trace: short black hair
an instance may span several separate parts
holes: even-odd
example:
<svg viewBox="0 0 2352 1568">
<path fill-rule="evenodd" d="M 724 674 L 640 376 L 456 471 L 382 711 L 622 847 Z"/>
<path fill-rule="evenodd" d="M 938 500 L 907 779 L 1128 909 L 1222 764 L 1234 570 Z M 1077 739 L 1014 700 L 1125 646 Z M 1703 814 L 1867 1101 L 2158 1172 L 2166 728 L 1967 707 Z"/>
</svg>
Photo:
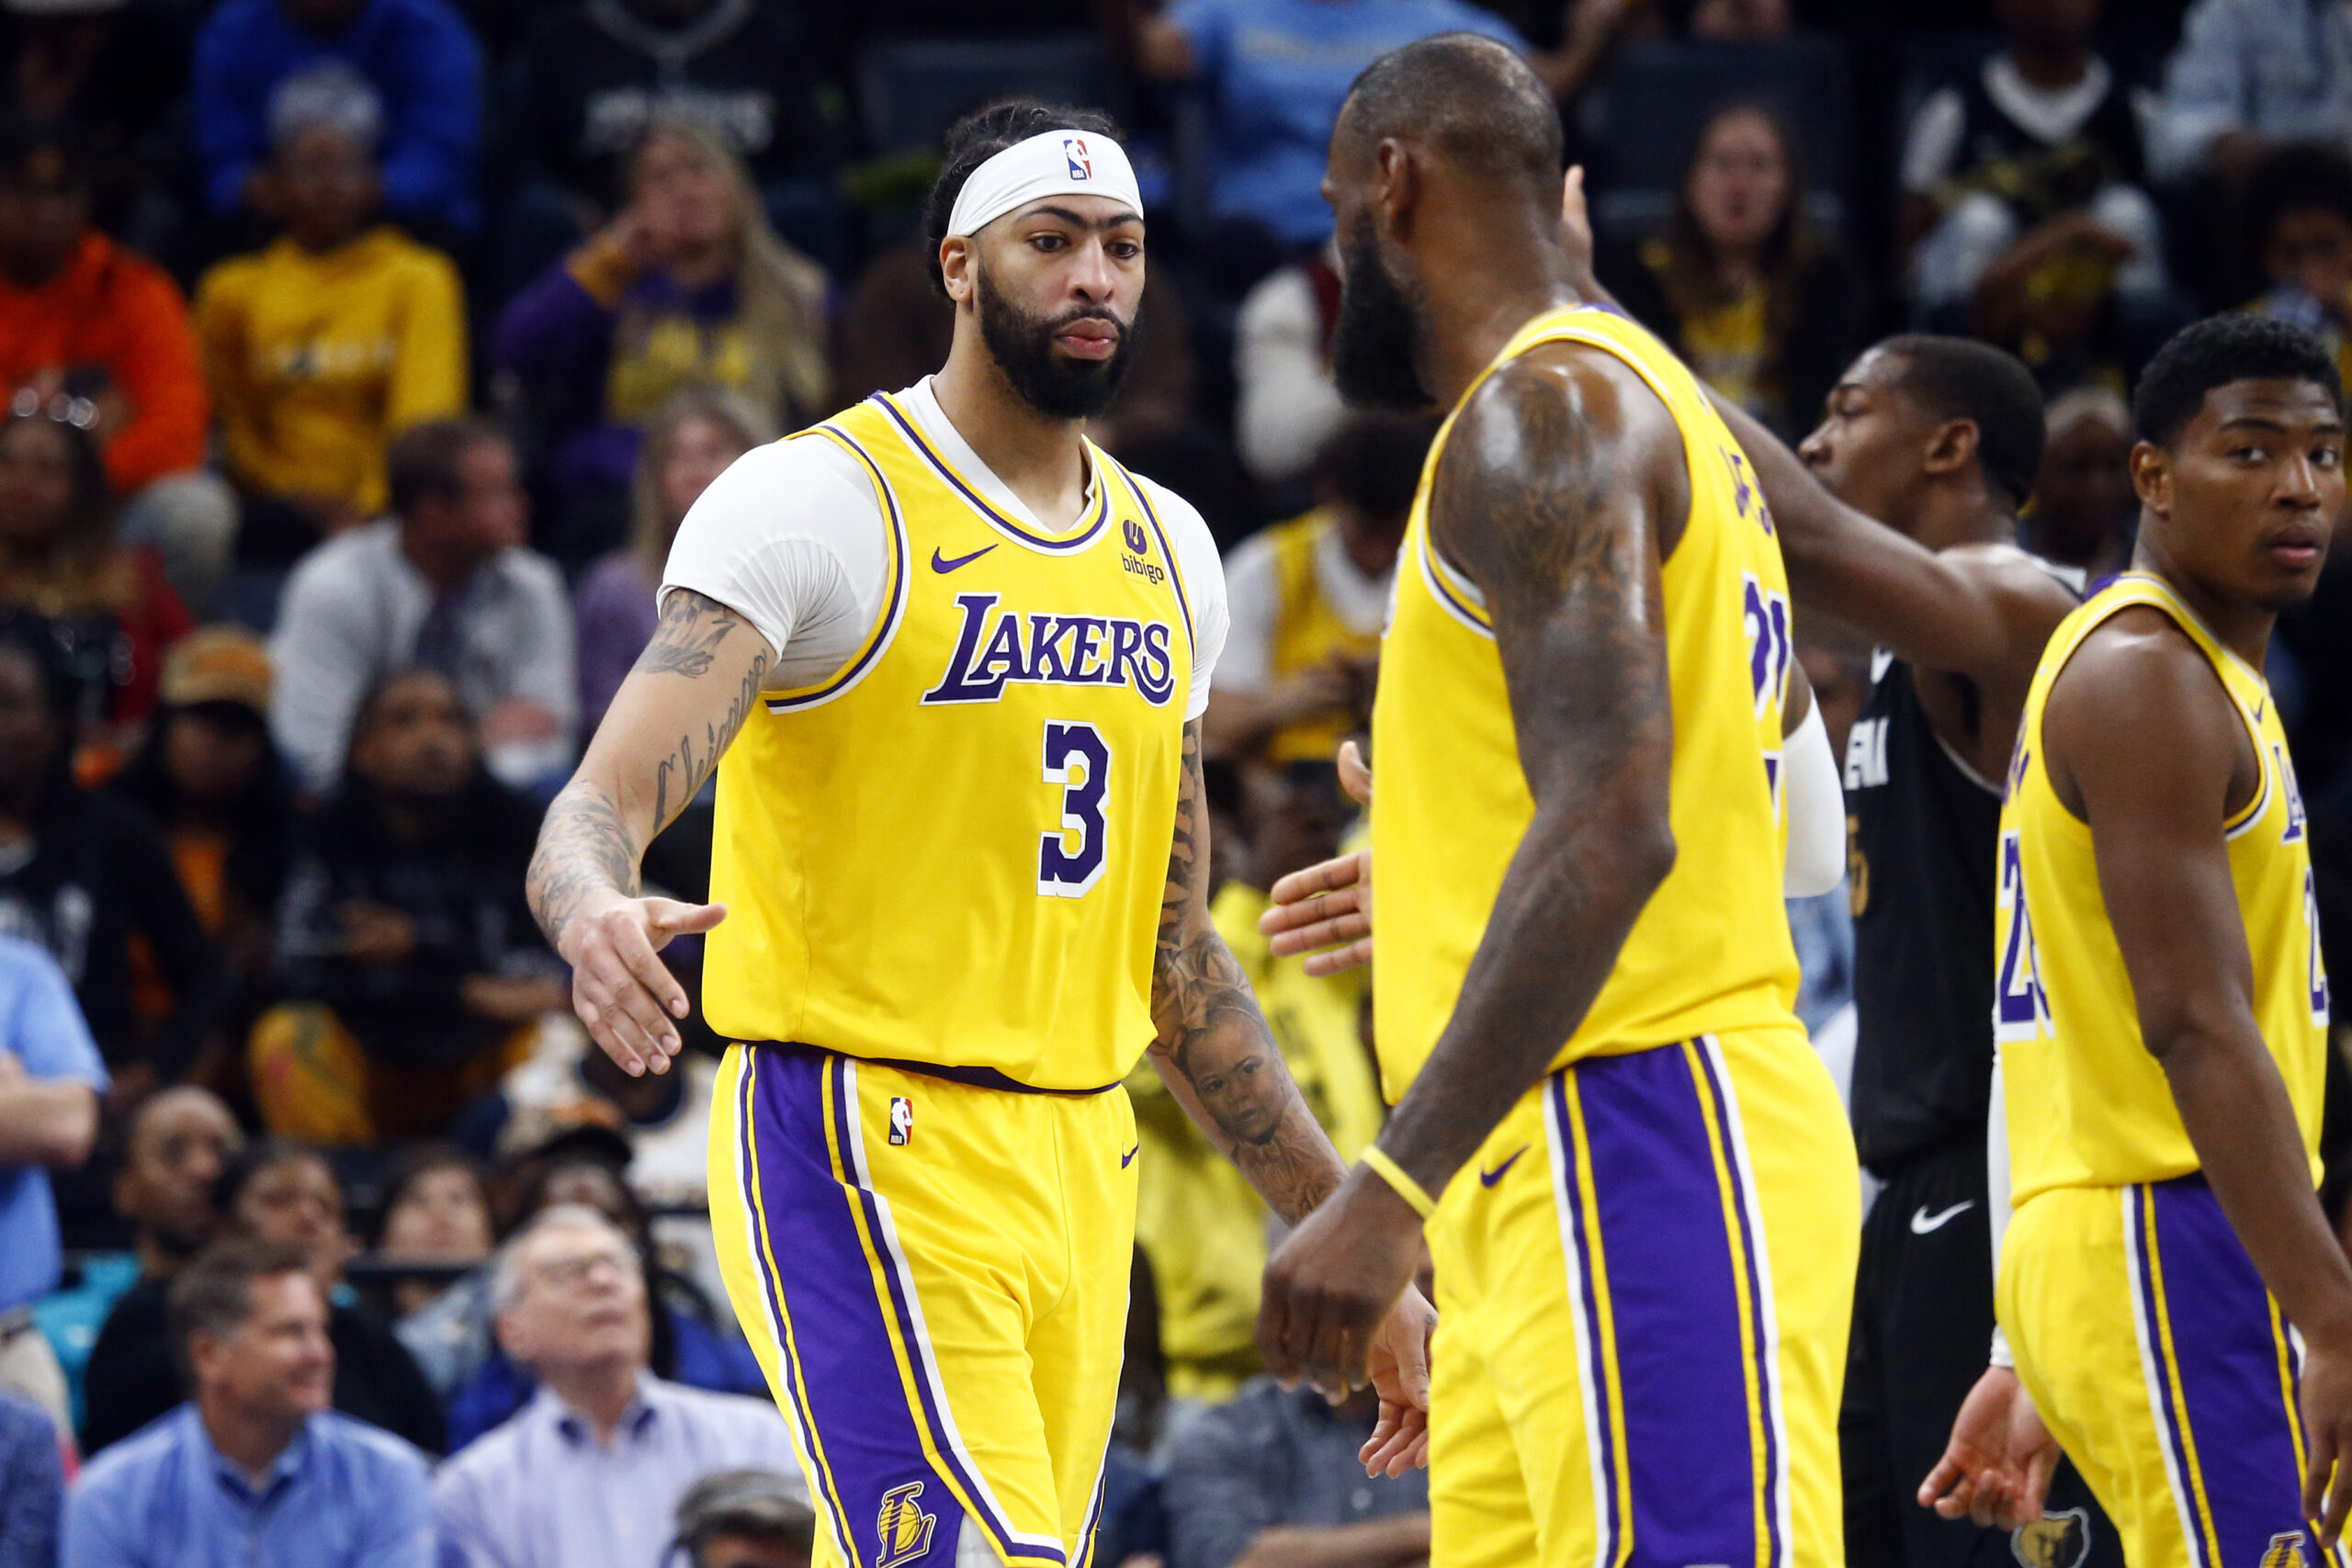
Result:
<svg viewBox="0 0 2352 1568">
<path fill-rule="evenodd" d="M 261 1175 L 279 1166 L 300 1162 L 317 1162 L 334 1173 L 334 1167 L 322 1151 L 307 1145 L 273 1136 L 249 1141 L 225 1166 L 217 1179 L 212 1195 L 214 1212 L 225 1224 L 245 1189 Z"/>
<path fill-rule="evenodd" d="M 1375 522 L 1401 521 L 1410 510 L 1437 422 L 1424 415 L 1371 412 L 1351 413 L 1318 447 L 1311 472 L 1316 484 Z"/>
<path fill-rule="evenodd" d="M 2233 311 L 2198 321 L 2179 332 L 2162 347 L 2143 372 L 2132 409 L 2137 438 L 2160 446 L 2169 446 L 2201 407 L 2208 391 L 2244 379 L 2304 380 L 2323 387 L 2340 411 L 2343 400 L 2342 384 L 2335 358 L 2314 335 L 2280 319 L 2247 311 Z"/>
<path fill-rule="evenodd" d="M 2014 355 L 1973 339 L 1929 334 L 1905 334 L 1884 340 L 1878 347 L 1900 364 L 1895 385 L 1928 415 L 1939 420 L 1968 420 L 1978 427 L 1977 459 L 1985 479 L 2014 507 L 2021 507 L 2034 488 L 2047 435 L 2043 398 L 2031 372 Z"/>
<path fill-rule="evenodd" d="M 2337 148 L 2324 143 L 2301 142 L 2278 146 L 2259 163 L 2249 180 L 2245 198 L 2243 231 L 2256 272 L 2276 225 L 2289 212 L 2306 208 L 2323 209 L 2352 224 L 2352 160 Z"/>
<path fill-rule="evenodd" d="M 1456 31 L 1433 35 L 1380 56 L 1354 80 L 1342 113 L 1353 140 L 1375 141 L 1392 137 L 1415 137 L 1430 142 L 1454 165 L 1486 181 L 1523 186 L 1526 193 L 1556 208 L 1564 163 L 1564 143 L 1558 111 L 1548 89 L 1517 50 L 1482 34 Z"/>
<path fill-rule="evenodd" d="M 1125 140 L 1115 121 L 1104 112 L 1021 96 L 1006 98 L 987 105 L 957 119 L 944 134 L 941 168 L 924 205 L 924 230 L 930 247 L 929 275 L 934 288 L 944 297 L 945 284 L 936 258 L 957 198 L 972 174 L 988 159 L 1031 138 L 1051 130 L 1068 129 L 1117 141 Z"/>
<path fill-rule="evenodd" d="M 298 1247 L 244 1237 L 232 1237 L 212 1243 L 196 1255 L 173 1279 L 166 1296 L 167 1344 L 185 1385 L 193 1385 L 186 1349 L 190 1334 L 200 1329 L 220 1337 L 233 1332 L 252 1312 L 251 1286 L 254 1280 L 310 1271 L 310 1260 Z"/>
<path fill-rule="evenodd" d="M 418 502 L 428 499 L 453 500 L 464 492 L 461 466 L 466 456 L 479 444 L 510 439 L 504 430 L 489 420 L 469 416 L 424 422 L 407 430 L 392 440 L 386 456 L 389 500 L 392 513 L 402 517 Z"/>
</svg>

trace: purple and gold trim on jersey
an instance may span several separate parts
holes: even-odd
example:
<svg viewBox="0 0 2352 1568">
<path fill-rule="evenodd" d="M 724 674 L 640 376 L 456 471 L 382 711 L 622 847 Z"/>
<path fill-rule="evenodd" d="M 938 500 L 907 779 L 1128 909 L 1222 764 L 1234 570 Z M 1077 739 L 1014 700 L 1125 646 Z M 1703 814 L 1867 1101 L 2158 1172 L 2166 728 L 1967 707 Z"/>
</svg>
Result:
<svg viewBox="0 0 2352 1568">
<path fill-rule="evenodd" d="M 951 1568 L 967 1522 L 981 1530 L 1001 1561 L 1026 1568 L 1084 1568 L 1089 1551 L 1073 1562 L 1058 1537 L 1016 1529 L 958 1430 L 888 1200 L 875 1190 L 857 1116 L 857 1063 L 808 1047 L 764 1046 L 729 1054 L 741 1066 L 730 1083 L 740 1189 L 751 1219 L 768 1342 L 777 1348 L 779 1397 L 794 1425 L 833 1545 L 849 1564 Z M 777 1246 L 789 1247 L 790 1270 L 778 1267 Z M 1102 1495 L 1098 1475 L 1088 1538 Z"/>
<path fill-rule="evenodd" d="M 1109 489 L 1097 464 L 1094 501 L 1070 530 L 1058 535 L 1044 533 L 1022 524 L 989 502 L 979 489 L 965 478 L 922 432 L 919 423 L 888 393 L 876 392 L 868 399 L 888 415 L 910 447 L 987 524 L 1017 543 L 1046 553 L 1068 554 L 1087 548 L 1110 517 Z"/>
<path fill-rule="evenodd" d="M 2323 1560 L 2300 1502 L 2306 1454 L 2299 1411 L 2300 1346 L 2202 1176 L 2120 1189 L 2139 1356 L 2191 1568 L 2312 1568 Z M 2325 1558 L 2335 1568 L 2352 1566 L 2352 1553 L 2341 1545 Z"/>
<path fill-rule="evenodd" d="M 888 590 L 876 619 L 856 651 L 828 679 L 809 686 L 766 694 L 763 699 L 770 712 L 782 713 L 820 705 L 853 689 L 876 664 L 893 638 L 904 616 L 909 596 L 908 574 L 910 552 L 905 521 L 897 495 L 873 457 L 854 437 L 835 424 L 827 422 L 787 440 L 813 436 L 831 440 L 853 456 L 867 472 L 888 524 L 887 575 Z"/>
<path fill-rule="evenodd" d="M 1150 528 L 1166 565 L 1187 635 L 1189 649 L 1197 650 L 1196 631 L 1182 575 L 1182 565 L 1153 505 L 1136 478 L 1090 444 L 1090 450 L 1094 452 L 1098 473 L 1106 468 L 1114 470 L 1136 503 Z"/>
<path fill-rule="evenodd" d="M 1635 1562 L 1738 1564 L 1738 1568 L 1781 1568 L 1790 1561 L 1790 1494 L 1772 1285 L 1737 1107 L 1718 1042 L 1702 1040 L 1580 1061 L 1553 1074 L 1544 1089 L 1555 1199 L 1569 1277 L 1599 1545 L 1593 1562 L 1606 1568 Z"/>
<path fill-rule="evenodd" d="M 1438 604 L 1454 619 L 1483 638 L 1493 640 L 1495 635 L 1491 617 L 1485 608 L 1476 587 L 1442 559 L 1425 531 L 1417 536 L 1415 552 L 1424 581 Z"/>
</svg>

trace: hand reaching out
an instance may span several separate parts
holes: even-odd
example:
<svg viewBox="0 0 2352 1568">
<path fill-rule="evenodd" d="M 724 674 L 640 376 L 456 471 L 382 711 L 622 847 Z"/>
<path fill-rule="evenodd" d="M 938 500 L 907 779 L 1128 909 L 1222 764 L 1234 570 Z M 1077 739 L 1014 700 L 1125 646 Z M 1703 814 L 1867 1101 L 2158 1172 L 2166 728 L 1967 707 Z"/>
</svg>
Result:
<svg viewBox="0 0 2352 1568">
<path fill-rule="evenodd" d="M 1976 1525 L 2013 1529 L 2040 1517 L 2061 1452 L 2013 1368 L 1988 1367 L 1968 1396 L 1956 1417 L 1946 1451 L 1918 1489 L 1917 1501 L 1946 1519 L 1966 1518 Z"/>
<path fill-rule="evenodd" d="M 1273 906 L 1261 918 L 1261 931 L 1272 938 L 1272 950 L 1281 956 L 1306 954 L 1305 968 L 1309 975 L 1328 976 L 1369 964 L 1372 956 L 1371 857 L 1369 850 L 1361 850 L 1303 869 L 1278 879 L 1270 893 Z M 1373 776 L 1354 741 L 1343 742 L 1339 754 L 1340 778 L 1349 795 L 1368 808 L 1372 802 Z"/>
</svg>

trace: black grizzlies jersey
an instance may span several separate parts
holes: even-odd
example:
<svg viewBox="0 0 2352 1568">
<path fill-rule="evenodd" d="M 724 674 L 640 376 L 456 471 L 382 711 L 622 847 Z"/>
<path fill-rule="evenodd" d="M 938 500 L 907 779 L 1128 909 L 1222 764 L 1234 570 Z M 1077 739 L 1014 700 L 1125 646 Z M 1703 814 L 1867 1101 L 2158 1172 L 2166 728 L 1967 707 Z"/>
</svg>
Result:
<svg viewBox="0 0 2352 1568">
<path fill-rule="evenodd" d="M 1850 847 L 1849 887 L 1856 924 L 1855 991 L 1858 1029 L 1852 1079 L 1852 1117 L 1861 1161 L 1883 1177 L 1906 1159 L 1954 1139 L 1984 1137 L 1993 1053 L 1991 1017 L 1999 792 L 1938 739 L 1919 701 L 1911 667 L 1883 650 L 1873 656 L 1871 690 L 1849 739 L 1843 771 Z"/>
</svg>

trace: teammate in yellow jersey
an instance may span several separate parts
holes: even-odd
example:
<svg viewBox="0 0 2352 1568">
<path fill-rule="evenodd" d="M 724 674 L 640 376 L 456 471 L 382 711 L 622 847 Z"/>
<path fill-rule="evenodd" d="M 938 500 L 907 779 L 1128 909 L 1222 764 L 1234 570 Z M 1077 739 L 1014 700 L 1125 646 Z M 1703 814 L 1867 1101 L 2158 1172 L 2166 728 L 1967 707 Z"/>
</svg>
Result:
<svg viewBox="0 0 2352 1568">
<path fill-rule="evenodd" d="M 1605 1563 L 1839 1564 L 1836 1418 L 1860 1222 L 1853 1147 L 1835 1090 L 1790 1009 L 1797 976 L 1783 907 L 1784 703 L 1792 655 L 1779 547 L 1744 453 L 1672 355 L 1619 313 L 1580 305 L 1560 235 L 1558 119 L 1540 83 L 1510 50 L 1448 34 L 1390 53 L 1360 77 L 1338 121 L 1327 175 L 1346 278 L 1333 359 L 1350 398 L 1451 408 L 1408 527 L 1374 720 L 1377 1050 L 1396 1113 L 1372 1151 L 1269 1265 L 1260 1336 L 1272 1368 L 1335 1389 L 1359 1374 L 1364 1343 L 1412 1274 L 1425 1221 L 1441 1298 L 1430 1430 L 1435 1568 Z"/>
<path fill-rule="evenodd" d="M 729 1046 L 710 1140 L 713 1219 L 730 1296 L 793 1428 L 821 1520 L 818 1562 L 831 1568 L 1012 1563 L 1078 1568 L 1091 1560 L 1126 1314 L 1136 1187 L 1134 1116 L 1118 1085 L 1147 1048 L 1175 1097 L 1285 1219 L 1301 1220 L 1344 1172 L 1291 1080 L 1239 970 L 1209 920 L 1198 727 L 1225 622 L 1221 573 L 1204 523 L 1179 497 L 1126 471 L 1082 434 L 1119 386 L 1145 279 L 1143 207 L 1112 126 L 1092 113 L 1013 102 L 960 122 L 925 216 L 956 330 L 943 370 L 738 460 L 689 513 L 665 570 L 662 622 L 545 823 L 529 877 L 533 908 L 574 972 L 574 1003 L 600 1046 L 632 1074 L 669 1066 L 690 1001 L 656 954 L 680 933 L 708 931 L 703 1010 Z M 1398 1473 L 1424 1449 L 1429 1304 L 1409 1294 L 1370 1334 L 1370 1376 L 1384 1402 L 1366 1466 Z M 642 851 L 717 771 L 713 905 L 642 896 Z"/>
<path fill-rule="evenodd" d="M 2352 1271 L 2314 1197 L 2328 1010 L 2302 806 L 2276 705 L 2261 673 L 2276 615 L 2310 596 L 2346 499 L 2343 396 L 2332 358 L 2313 338 L 2277 321 L 2233 313 L 2187 328 L 2150 363 L 2138 389 L 2132 470 L 2143 510 L 2132 570 L 2073 614 L 2052 637 L 2029 697 L 2003 804 L 1995 1001 L 2013 1212 L 1999 1251 L 1998 1314 L 2016 1368 L 1988 1370 L 1928 1490 L 1983 1517 L 2030 1511 L 2049 1463 L 2044 1421 L 2111 1515 L 2133 1568 L 2278 1567 L 2346 1560 L 2336 1540 L 2352 1499 Z"/>
</svg>

